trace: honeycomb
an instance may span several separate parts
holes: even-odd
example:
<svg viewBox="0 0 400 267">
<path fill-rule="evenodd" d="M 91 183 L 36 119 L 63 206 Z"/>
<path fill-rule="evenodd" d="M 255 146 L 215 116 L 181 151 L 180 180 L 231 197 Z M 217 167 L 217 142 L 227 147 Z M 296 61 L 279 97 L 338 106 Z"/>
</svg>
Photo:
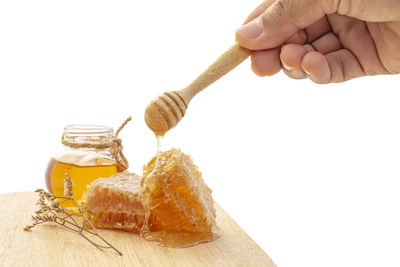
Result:
<svg viewBox="0 0 400 267">
<path fill-rule="evenodd" d="M 154 157 L 143 169 L 143 179 L 136 175 L 125 172 L 116 174 L 108 178 L 101 178 L 94 181 L 88 188 L 84 195 L 87 200 L 85 209 L 88 213 L 88 217 L 97 228 L 117 229 L 139 233 L 148 241 L 157 241 L 166 246 L 177 247 L 185 247 L 211 241 L 219 237 L 213 233 L 217 230 L 216 221 L 216 213 L 210 190 L 203 180 L 198 167 L 194 165 L 191 158 L 178 149 L 172 149 L 165 152 L 158 153 L 158 158 Z"/>
<path fill-rule="evenodd" d="M 164 245 L 169 246 L 182 247 L 204 242 L 209 242 L 216 238 L 215 232 L 216 230 L 216 213 L 213 200 L 211 195 L 211 191 L 205 183 L 197 166 L 194 165 L 191 158 L 178 149 L 172 149 L 158 154 L 158 159 L 154 158 L 144 167 L 143 174 L 141 198 L 143 207 L 146 212 L 146 220 L 141 232 L 142 236 L 148 240 L 161 242 Z"/>
<path fill-rule="evenodd" d="M 84 207 L 88 217 L 96 228 L 111 229 L 116 229 L 138 233 L 139 233 L 144 221 L 144 211 L 141 203 L 140 194 L 140 190 L 141 178 L 137 175 L 132 173 L 125 172 L 119 173 L 107 178 L 100 178 L 91 183 L 84 194 L 83 198 L 86 199 L 86 203 Z"/>
</svg>

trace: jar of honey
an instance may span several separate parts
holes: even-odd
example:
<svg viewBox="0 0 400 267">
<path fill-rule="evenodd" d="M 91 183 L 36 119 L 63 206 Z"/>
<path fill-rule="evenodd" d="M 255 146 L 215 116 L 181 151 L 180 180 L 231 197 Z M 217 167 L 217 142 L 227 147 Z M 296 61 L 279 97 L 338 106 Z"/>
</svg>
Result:
<svg viewBox="0 0 400 267">
<path fill-rule="evenodd" d="M 123 157 L 121 142 L 114 134 L 112 127 L 93 125 L 69 125 L 64 128 L 62 139 L 62 145 L 59 151 L 50 159 L 45 176 L 46 184 L 48 191 L 57 196 L 64 196 L 64 180 L 67 173 L 72 181 L 73 194 L 78 203 L 83 202 L 82 197 L 87 188 L 87 186 L 100 177 L 108 177 L 122 171 L 127 168 L 127 164 L 125 157 Z M 74 203 L 65 203 L 64 207 L 72 207 Z M 121 155 L 125 161 L 126 165 L 121 164 Z"/>
</svg>

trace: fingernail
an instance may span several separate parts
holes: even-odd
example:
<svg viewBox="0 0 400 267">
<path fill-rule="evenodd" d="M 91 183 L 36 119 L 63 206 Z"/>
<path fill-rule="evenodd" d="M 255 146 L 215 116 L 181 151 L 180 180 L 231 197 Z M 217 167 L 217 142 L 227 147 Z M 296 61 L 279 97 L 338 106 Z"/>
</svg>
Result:
<svg viewBox="0 0 400 267">
<path fill-rule="evenodd" d="M 304 78 L 304 72 L 300 70 L 296 70 L 292 67 L 290 67 L 281 61 L 282 63 L 282 67 L 285 71 L 287 75 L 288 75 L 292 78 L 296 79 L 300 79 Z"/>
<path fill-rule="evenodd" d="M 260 36 L 263 31 L 263 30 L 260 19 L 256 19 L 238 28 L 237 33 L 240 36 L 246 39 L 255 39 L 259 36 Z"/>
<path fill-rule="evenodd" d="M 282 65 L 285 70 L 289 71 L 293 71 L 295 69 L 293 68 L 288 66 L 284 63 L 282 61 Z"/>
<path fill-rule="evenodd" d="M 303 70 L 306 74 L 310 76 L 311 74 L 303 68 Z"/>
</svg>

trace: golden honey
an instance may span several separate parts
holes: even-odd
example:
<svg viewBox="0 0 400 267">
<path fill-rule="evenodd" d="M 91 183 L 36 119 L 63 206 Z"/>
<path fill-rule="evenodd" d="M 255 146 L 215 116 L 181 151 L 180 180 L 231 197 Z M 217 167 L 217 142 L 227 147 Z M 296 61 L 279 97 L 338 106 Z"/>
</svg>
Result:
<svg viewBox="0 0 400 267">
<path fill-rule="evenodd" d="M 45 175 L 46 185 L 49 192 L 57 196 L 64 196 L 64 180 L 66 173 L 69 175 L 73 184 L 73 193 L 75 198 L 78 202 L 82 202 L 82 195 L 86 190 L 88 185 L 92 183 L 95 180 L 101 177 L 108 177 L 113 175 L 117 173 L 119 169 L 117 163 L 105 165 L 95 165 L 81 166 L 69 163 L 58 161 L 52 158 L 49 163 L 48 168 Z M 68 206 L 72 206 L 72 203 L 68 203 Z"/>
</svg>

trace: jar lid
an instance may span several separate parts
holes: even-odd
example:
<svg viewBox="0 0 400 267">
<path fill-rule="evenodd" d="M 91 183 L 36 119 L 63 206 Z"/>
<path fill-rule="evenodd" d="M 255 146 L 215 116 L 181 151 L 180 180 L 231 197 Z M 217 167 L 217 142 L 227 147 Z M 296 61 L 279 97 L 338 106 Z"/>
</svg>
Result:
<svg viewBox="0 0 400 267">
<path fill-rule="evenodd" d="M 100 125 L 78 124 L 74 124 L 70 125 L 64 126 L 64 130 L 62 138 L 65 141 L 71 143 L 107 143 L 112 142 L 114 136 L 114 132 L 112 127 Z"/>
</svg>

